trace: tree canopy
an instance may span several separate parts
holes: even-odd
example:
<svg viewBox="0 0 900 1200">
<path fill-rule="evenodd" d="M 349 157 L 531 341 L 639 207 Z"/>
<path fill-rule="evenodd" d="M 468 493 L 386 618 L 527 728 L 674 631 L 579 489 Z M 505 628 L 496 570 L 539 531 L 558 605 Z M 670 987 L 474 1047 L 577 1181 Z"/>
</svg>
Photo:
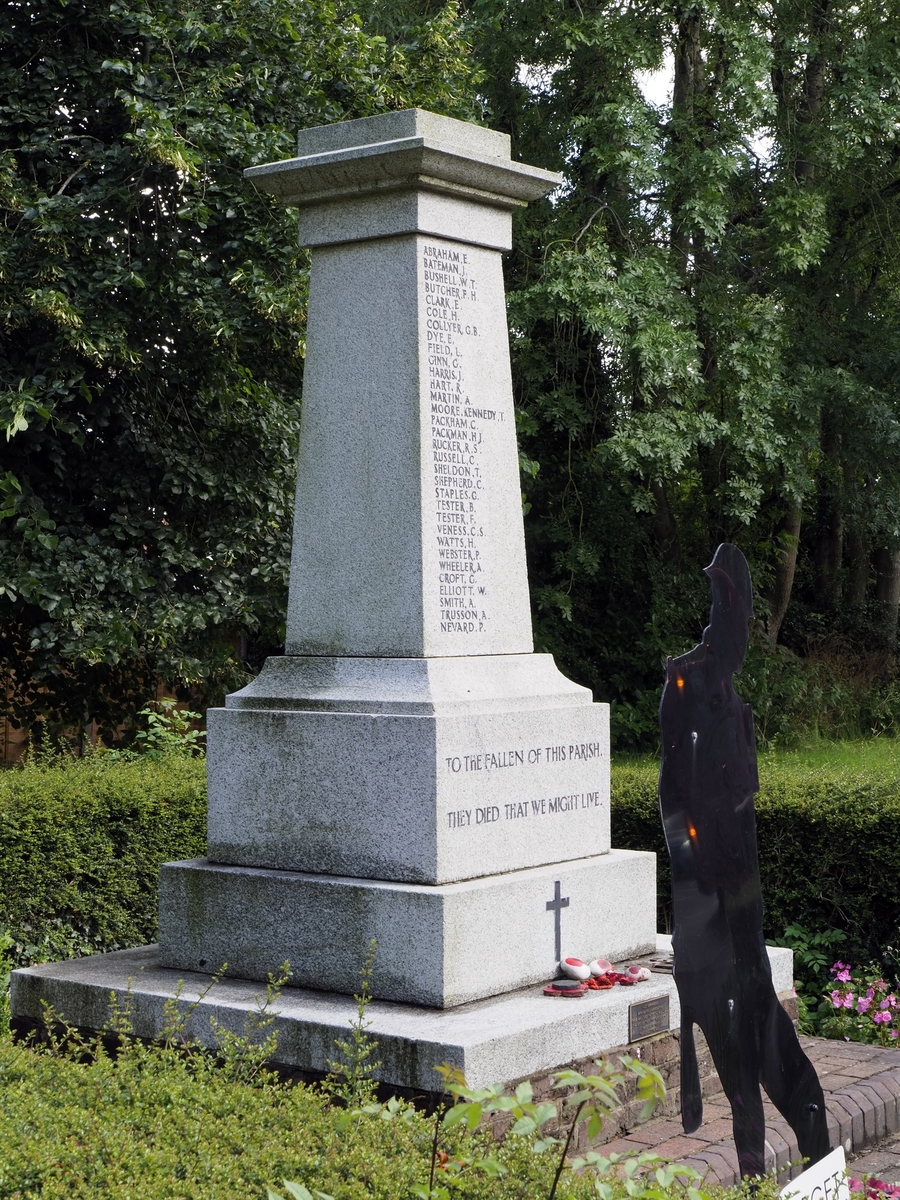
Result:
<svg viewBox="0 0 900 1200">
<path fill-rule="evenodd" d="M 453 5 L 405 25 L 392 40 L 368 32 L 328 0 L 203 0 L 185 7 L 174 0 L 11 0 L 0 14 L 0 418 L 7 431 L 0 459 L 0 673 L 8 678 L 11 714 L 51 733 L 96 718 L 108 737 L 121 718 L 141 707 L 156 678 L 182 690 L 199 685 L 207 699 L 240 682 L 249 643 L 278 645 L 285 608 L 308 270 L 290 215 L 243 183 L 244 166 L 292 156 L 297 128 L 416 105 L 472 116 L 473 70 Z"/>
<path fill-rule="evenodd" d="M 0 670 L 13 678 L 16 709 L 58 727 L 94 715 L 113 725 L 155 677 L 211 695 L 236 682 L 253 647 L 280 643 L 303 345 L 306 257 L 296 249 L 291 217 L 241 183 L 244 165 L 289 156 L 296 128 L 415 104 L 487 123 L 512 135 L 514 157 L 564 172 L 565 187 L 519 216 L 507 280 L 537 642 L 613 707 L 620 746 L 653 740 L 662 660 L 697 640 L 709 600 L 700 569 L 725 538 L 745 550 L 758 585 L 757 620 L 744 686 L 769 734 L 841 702 L 854 671 L 877 701 L 862 722 L 889 727 L 900 712 L 893 681 L 900 593 L 900 284 L 896 227 L 900 211 L 900 39 L 891 16 L 872 0 L 698 0 L 465 0 L 367 0 L 352 9 L 323 0 L 206 0 L 182 14 L 171 0 L 13 0 L 0 15 L 0 414 L 10 433 L 0 464 Z M 669 75 L 671 97 L 654 101 L 647 80 Z"/>
<path fill-rule="evenodd" d="M 515 156 L 565 172 L 563 194 L 523 215 L 508 276 L 522 448 L 539 470 L 527 484 L 532 578 L 540 635 L 572 672 L 618 706 L 613 719 L 621 743 L 654 739 L 662 659 L 697 640 L 709 603 L 701 568 L 724 539 L 739 543 L 752 562 L 758 587 L 756 649 L 745 684 L 759 708 L 792 704 L 791 687 L 824 707 L 824 699 L 777 641 L 802 654 L 841 651 L 870 673 L 892 667 L 900 592 L 898 328 L 898 199 L 900 195 L 900 44 L 894 19 L 878 4 L 828 0 L 780 0 L 765 6 L 738 0 L 672 3 L 667 0 L 522 0 L 514 5 L 472 0 L 490 120 L 513 135 Z M 671 73 L 671 99 L 656 103 L 644 93 L 652 72 Z"/>
</svg>

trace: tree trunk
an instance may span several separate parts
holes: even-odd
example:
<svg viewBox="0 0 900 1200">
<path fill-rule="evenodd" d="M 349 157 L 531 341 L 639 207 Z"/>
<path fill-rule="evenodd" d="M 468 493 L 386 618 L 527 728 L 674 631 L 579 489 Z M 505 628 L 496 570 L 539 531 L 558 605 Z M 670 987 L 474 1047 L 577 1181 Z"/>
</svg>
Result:
<svg viewBox="0 0 900 1200">
<path fill-rule="evenodd" d="M 657 478 L 651 484 L 651 489 L 655 502 L 655 515 L 656 537 L 661 556 L 664 561 L 679 569 L 682 564 L 681 552 L 677 526 L 669 504 L 664 484 Z"/>
<path fill-rule="evenodd" d="M 797 180 L 810 186 L 815 180 L 815 165 L 812 143 L 815 135 L 814 128 L 818 120 L 824 97 L 827 62 L 827 54 L 823 43 L 829 26 L 829 0 L 816 0 L 812 7 L 810 26 L 811 41 L 814 48 L 807 58 L 804 80 L 803 99 L 798 112 L 798 124 L 799 154 L 795 164 L 795 172 Z"/>
<path fill-rule="evenodd" d="M 815 560 L 818 597 L 824 611 L 831 612 L 840 607 L 841 595 L 841 570 L 843 558 L 843 520 L 838 497 L 828 493 L 822 499 L 815 551 Z"/>
<path fill-rule="evenodd" d="M 767 623 L 767 632 L 773 643 L 777 642 L 781 626 L 790 601 L 797 560 L 802 514 L 800 506 L 791 507 L 779 523 L 776 533 L 776 558 L 774 578 L 767 595 L 769 606 L 769 615 Z"/>
<path fill-rule="evenodd" d="M 876 551 L 875 557 L 876 567 L 876 602 L 878 610 L 878 628 L 881 639 L 881 647 L 885 655 L 892 658 L 897 648 L 898 609 L 900 609 L 900 550 L 883 547 Z"/>
<path fill-rule="evenodd" d="M 830 416 L 823 411 L 821 441 L 822 466 L 819 475 L 819 490 L 818 513 L 814 557 L 818 598 L 824 612 L 830 612 L 839 608 L 841 597 L 841 573 L 843 549 L 843 525 L 841 469 L 841 435 Z"/>
<path fill-rule="evenodd" d="M 844 597 L 845 607 L 852 610 L 862 609 L 865 604 L 869 574 L 869 560 L 868 543 L 865 530 L 861 522 L 857 518 L 848 527 L 845 540 L 846 556 L 848 567 Z"/>
<path fill-rule="evenodd" d="M 700 47 L 701 19 L 700 8 L 689 9 L 689 14 L 679 21 L 677 38 L 674 50 L 673 110 L 674 144 L 689 142 L 697 135 L 694 126 L 694 102 L 696 94 L 702 92 L 704 84 L 704 70 Z M 686 282 L 691 259 L 692 227 L 683 211 L 684 196 L 678 188 L 672 198 L 672 215 L 670 243 L 676 254 L 676 265 Z"/>
</svg>

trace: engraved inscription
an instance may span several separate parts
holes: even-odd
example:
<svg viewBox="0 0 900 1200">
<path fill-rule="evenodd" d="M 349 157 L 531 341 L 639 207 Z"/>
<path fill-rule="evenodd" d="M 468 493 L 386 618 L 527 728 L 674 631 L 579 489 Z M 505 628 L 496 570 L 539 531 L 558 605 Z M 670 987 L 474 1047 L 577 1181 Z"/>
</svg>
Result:
<svg viewBox="0 0 900 1200">
<path fill-rule="evenodd" d="M 598 741 L 590 742 L 474 751 L 445 757 L 445 771 L 451 775 L 519 769 L 543 765 L 554 766 L 563 762 L 585 762 L 603 757 L 602 744 Z M 460 829 L 506 821 L 528 821 L 603 809 L 600 790 L 519 799 L 493 807 L 453 810 L 446 815 L 449 829 Z"/>
<path fill-rule="evenodd" d="M 469 753 L 445 757 L 446 771 L 455 774 L 516 767 L 528 765 L 536 766 L 543 762 L 553 764 L 568 761 L 586 761 L 602 757 L 602 750 L 600 741 L 543 747 L 517 748 Z"/>
<path fill-rule="evenodd" d="M 474 340 L 479 337 L 480 308 L 477 281 L 473 276 L 469 252 L 456 245 L 423 244 L 421 265 L 424 277 L 431 426 L 431 448 L 437 517 L 435 532 L 439 569 L 437 582 L 441 633 L 482 634 L 490 629 L 492 596 L 485 577 L 487 564 L 483 551 L 488 504 L 484 500 L 485 481 L 481 466 L 486 430 L 493 423 L 504 423 L 505 413 L 471 402 L 466 368 Z"/>
<path fill-rule="evenodd" d="M 531 820 L 568 814 L 573 815 L 589 810 L 599 810 L 603 807 L 599 791 L 589 791 L 532 799 L 522 800 L 498 805 L 450 811 L 447 815 L 449 829 L 457 829 L 503 821 Z"/>
</svg>

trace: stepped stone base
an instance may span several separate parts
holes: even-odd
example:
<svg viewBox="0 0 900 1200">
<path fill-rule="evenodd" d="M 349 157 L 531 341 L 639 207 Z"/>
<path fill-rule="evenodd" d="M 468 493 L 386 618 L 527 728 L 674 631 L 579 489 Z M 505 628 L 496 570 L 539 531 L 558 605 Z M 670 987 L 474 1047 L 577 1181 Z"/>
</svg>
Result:
<svg viewBox="0 0 900 1200">
<path fill-rule="evenodd" d="M 655 945 L 655 855 L 645 852 L 613 850 L 607 854 L 440 886 L 434 886 L 219 865 L 204 859 L 163 865 L 160 877 L 160 965 L 180 971 L 214 971 L 227 962 L 230 975 L 261 980 L 287 960 L 293 972 L 291 985 L 338 992 L 353 989 L 372 937 L 378 944 L 373 990 L 378 998 L 445 1009 L 553 978 L 557 968 L 556 929 L 561 928 L 561 952 L 626 959 L 652 951 Z M 548 908 L 556 899 L 564 903 L 563 909 Z"/>
<path fill-rule="evenodd" d="M 445 1011 L 374 1000 L 367 1009 L 368 1033 L 377 1043 L 378 1077 L 389 1085 L 432 1093 L 442 1088 L 435 1067 L 447 1061 L 463 1069 L 472 1087 L 532 1077 L 628 1043 L 628 1006 L 640 1001 L 669 996 L 670 1029 L 679 1025 L 679 1006 L 672 976 L 654 974 L 650 981 L 631 987 L 591 993 L 577 1000 L 544 997 L 540 985 Z M 259 983 L 227 978 L 212 986 L 210 975 L 161 968 L 157 946 L 148 947 L 14 971 L 11 990 L 12 1016 L 18 1024 L 41 1024 L 44 1018 L 43 1002 L 78 1028 L 101 1030 L 109 1019 L 111 993 L 130 1005 L 136 1035 L 151 1038 L 162 1029 L 165 1002 L 177 997 L 184 1006 L 195 1004 L 187 1025 L 187 1034 L 212 1047 L 216 1043 L 209 1019 L 240 1033 L 248 1016 L 257 1011 L 263 989 Z M 352 997 L 287 987 L 276 1001 L 277 1061 L 305 1073 L 324 1073 L 335 1056 L 335 1041 L 346 1036 L 357 1007 Z M 791 986 L 792 952 L 770 949 L 775 987 L 780 992 Z"/>
</svg>

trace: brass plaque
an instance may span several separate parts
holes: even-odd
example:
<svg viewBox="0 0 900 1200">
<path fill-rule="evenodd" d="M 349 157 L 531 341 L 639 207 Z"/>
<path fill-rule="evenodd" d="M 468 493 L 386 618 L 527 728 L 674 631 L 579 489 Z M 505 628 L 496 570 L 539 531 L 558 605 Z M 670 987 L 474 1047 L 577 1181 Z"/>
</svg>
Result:
<svg viewBox="0 0 900 1200">
<path fill-rule="evenodd" d="M 670 1027 L 670 1016 L 669 995 L 630 1004 L 628 1010 L 629 1032 L 629 1043 L 660 1033 L 668 1032 Z"/>
</svg>

